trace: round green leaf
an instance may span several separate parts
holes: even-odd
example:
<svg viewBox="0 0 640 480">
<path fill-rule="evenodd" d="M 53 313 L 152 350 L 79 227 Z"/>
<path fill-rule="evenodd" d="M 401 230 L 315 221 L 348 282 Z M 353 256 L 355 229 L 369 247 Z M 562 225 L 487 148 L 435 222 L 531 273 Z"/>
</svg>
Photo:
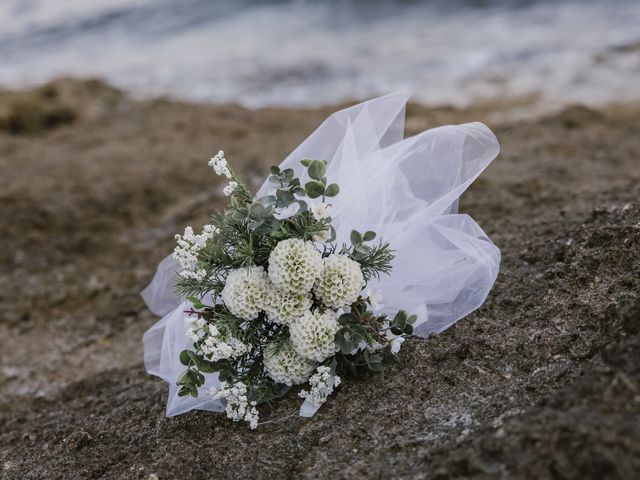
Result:
<svg viewBox="0 0 640 480">
<path fill-rule="evenodd" d="M 308 168 L 308 173 L 310 177 L 317 180 L 321 180 L 324 176 L 326 171 L 326 166 L 322 161 L 318 160 L 313 160 Z"/>
<path fill-rule="evenodd" d="M 328 186 L 325 191 L 325 195 L 328 197 L 332 197 L 337 196 L 340 190 L 338 184 L 334 183 Z"/>
<path fill-rule="evenodd" d="M 313 199 L 322 196 L 324 193 L 324 185 L 320 182 L 316 180 L 311 180 L 305 184 L 305 191 L 308 196 Z"/>
</svg>

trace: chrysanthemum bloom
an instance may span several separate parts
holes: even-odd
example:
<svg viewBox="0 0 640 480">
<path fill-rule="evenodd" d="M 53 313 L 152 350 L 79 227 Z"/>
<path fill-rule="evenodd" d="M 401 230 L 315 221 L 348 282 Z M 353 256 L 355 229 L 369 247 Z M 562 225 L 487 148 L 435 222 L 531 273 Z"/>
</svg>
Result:
<svg viewBox="0 0 640 480">
<path fill-rule="evenodd" d="M 229 273 L 227 277 L 225 286 L 221 294 L 223 302 L 231 312 L 238 317 L 245 320 L 250 320 L 256 318 L 262 309 L 267 290 L 268 282 L 266 274 L 263 268 L 259 267 L 248 267 L 235 270 Z"/>
<path fill-rule="evenodd" d="M 288 325 L 301 316 L 311 308 L 312 302 L 311 297 L 309 293 L 298 293 L 279 288 L 270 283 L 265 299 L 263 308 L 266 313 L 269 320 L 279 324 Z"/>
<path fill-rule="evenodd" d="M 315 284 L 314 291 L 326 306 L 334 308 L 338 308 L 350 305 L 356 301 L 365 283 L 359 264 L 345 255 L 333 254 L 323 259 L 324 266 L 323 271 Z"/>
<path fill-rule="evenodd" d="M 304 358 L 297 353 L 290 342 L 286 342 L 284 346 L 276 354 L 276 349 L 274 344 L 267 346 L 264 357 L 264 364 L 268 374 L 275 382 L 285 384 L 289 386 L 301 384 L 307 380 L 315 369 L 316 365 L 315 361 Z"/>
<path fill-rule="evenodd" d="M 269 259 L 268 275 L 272 282 L 278 287 L 289 291 L 301 293 L 308 293 L 321 273 L 323 267 L 322 256 L 312 242 L 299 239 L 287 239 L 278 243 L 271 253 Z"/>
<path fill-rule="evenodd" d="M 337 315 L 333 310 L 328 310 L 323 313 L 306 311 L 303 317 L 298 319 L 290 325 L 290 333 L 293 346 L 297 353 L 306 358 L 315 360 L 320 362 L 335 354 L 337 348 L 334 342 L 335 335 L 339 328 L 337 320 Z"/>
</svg>

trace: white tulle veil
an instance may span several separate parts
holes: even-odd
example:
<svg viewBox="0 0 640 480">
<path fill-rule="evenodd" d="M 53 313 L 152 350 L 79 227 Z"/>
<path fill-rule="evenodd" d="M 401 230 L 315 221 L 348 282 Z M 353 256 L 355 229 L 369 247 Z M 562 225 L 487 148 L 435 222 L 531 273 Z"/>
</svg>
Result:
<svg viewBox="0 0 640 480">
<path fill-rule="evenodd" d="M 499 144 L 492 132 L 480 122 L 434 128 L 409 138 L 404 138 L 405 106 L 409 96 L 407 92 L 398 92 L 356 105 L 333 114 L 280 164 L 282 168 L 293 168 L 304 184 L 306 173 L 299 160 L 307 158 L 328 160 L 327 179 L 340 185 L 340 194 L 331 200 L 333 224 L 336 230 L 338 244 L 347 243 L 352 229 L 377 231 L 378 238 L 390 243 L 395 255 L 392 274 L 370 282 L 368 287 L 380 290 L 384 296 L 384 310 L 391 315 L 403 308 L 418 315 L 414 334 L 424 337 L 434 332 L 441 332 L 480 306 L 486 298 L 497 276 L 501 253 L 471 217 L 457 213 L 459 197 L 499 153 Z M 212 400 L 202 391 L 198 398 L 178 397 L 175 381 L 184 368 L 178 360 L 179 352 L 191 346 L 186 336 L 183 311 L 191 306 L 174 295 L 174 286 L 178 265 L 170 256 L 160 263 L 152 283 L 141 293 L 153 313 L 165 316 L 144 334 L 144 359 L 147 370 L 170 384 L 167 415 L 175 415 L 194 409 L 223 411 L 223 404 Z M 217 374 L 209 374 L 205 384 L 206 388 L 218 385 Z M 270 186 L 265 181 L 258 193 L 258 197 L 270 193 Z"/>
</svg>

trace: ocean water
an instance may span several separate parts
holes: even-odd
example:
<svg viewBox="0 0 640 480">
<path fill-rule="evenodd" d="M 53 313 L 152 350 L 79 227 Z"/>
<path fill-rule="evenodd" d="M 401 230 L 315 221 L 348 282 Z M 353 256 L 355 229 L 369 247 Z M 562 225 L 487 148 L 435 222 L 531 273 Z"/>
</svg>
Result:
<svg viewBox="0 0 640 480">
<path fill-rule="evenodd" d="M 0 85 L 23 88 L 62 75 L 101 77 L 112 83 L 142 95 L 164 94 L 183 99 L 214 102 L 237 102 L 250 107 L 273 105 L 316 105 L 356 98 L 366 98 L 409 86 L 417 99 L 433 104 L 465 105 L 476 101 L 535 94 L 549 103 L 583 102 L 589 104 L 640 99 L 640 0 L 419 0 L 407 1 L 359 0 L 90 0 L 0 0 Z"/>
</svg>

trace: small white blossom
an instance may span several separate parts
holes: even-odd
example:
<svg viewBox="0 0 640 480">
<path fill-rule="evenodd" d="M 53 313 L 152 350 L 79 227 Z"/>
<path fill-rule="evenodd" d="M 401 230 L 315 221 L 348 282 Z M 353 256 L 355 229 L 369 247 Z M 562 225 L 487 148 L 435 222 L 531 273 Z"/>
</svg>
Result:
<svg viewBox="0 0 640 480">
<path fill-rule="evenodd" d="M 315 361 L 307 359 L 299 355 L 294 349 L 291 342 L 286 342 L 276 354 L 276 347 L 273 343 L 265 348 L 264 363 L 267 373 L 275 382 L 285 384 L 289 386 L 301 384 L 307 380 L 313 371 L 316 365 Z"/>
<path fill-rule="evenodd" d="M 331 204 L 322 203 L 315 205 L 311 208 L 311 212 L 314 218 L 319 221 L 325 218 L 329 218 L 329 211 L 331 208 Z"/>
<path fill-rule="evenodd" d="M 379 310 L 385 306 L 381 303 L 383 298 L 382 292 L 379 290 L 367 289 L 365 296 L 368 300 L 371 305 L 372 309 L 375 311 Z"/>
<path fill-rule="evenodd" d="M 323 303 L 328 307 L 337 308 L 349 305 L 356 301 L 362 288 L 365 283 L 359 264 L 345 255 L 336 254 L 332 254 L 323 259 L 324 266 L 323 270 L 314 287 L 314 291 L 318 297 L 322 299 Z"/>
<path fill-rule="evenodd" d="M 219 389 L 210 388 L 207 394 L 215 400 L 225 399 L 227 403 L 225 410 L 228 418 L 235 422 L 243 420 L 249 423 L 251 429 L 257 428 L 259 416 L 256 406 L 256 401 L 248 401 L 248 390 L 246 385 L 241 382 L 230 384 L 223 382 Z"/>
<path fill-rule="evenodd" d="M 267 291 L 268 283 L 267 277 L 262 267 L 257 267 L 253 266 L 234 270 L 227 275 L 225 286 L 221 293 L 222 300 L 229 310 L 236 316 L 244 320 L 251 320 L 257 317 L 262 309 Z"/>
<path fill-rule="evenodd" d="M 323 265 L 321 253 L 317 250 L 312 242 L 299 239 L 287 239 L 279 242 L 270 254 L 268 272 L 269 277 L 276 286 L 289 291 L 307 294 L 322 271 Z"/>
<path fill-rule="evenodd" d="M 319 233 L 318 233 L 314 236 L 314 240 L 317 242 L 322 242 L 322 243 L 326 242 L 330 240 L 332 236 L 332 232 L 331 227 L 327 227 Z"/>
<path fill-rule="evenodd" d="M 202 233 L 198 235 L 194 234 L 193 229 L 189 226 L 185 228 L 184 234 L 175 236 L 177 244 L 172 255 L 178 262 L 183 270 L 179 275 L 184 278 L 189 278 L 201 281 L 206 277 L 206 271 L 203 269 L 196 269 L 199 252 L 206 246 L 207 242 L 219 234 L 219 229 L 212 225 L 204 225 Z"/>
<path fill-rule="evenodd" d="M 310 391 L 303 390 L 299 392 L 299 396 L 308 400 L 317 407 L 319 407 L 325 403 L 329 395 L 340 385 L 341 381 L 340 377 L 331 373 L 331 368 L 324 366 L 320 366 L 314 375 L 308 380 L 311 387 Z"/>
<path fill-rule="evenodd" d="M 214 324 L 209 324 L 202 318 L 185 317 L 186 336 L 193 342 L 202 341 L 200 349 L 207 358 L 212 361 L 217 361 L 225 359 L 234 359 L 243 355 L 249 351 L 249 346 L 232 336 L 224 339 Z"/>
<path fill-rule="evenodd" d="M 300 209 L 300 203 L 294 202 L 286 207 L 282 207 L 276 208 L 273 215 L 276 219 L 280 220 L 284 220 L 289 218 L 297 214 Z"/>
<path fill-rule="evenodd" d="M 395 354 L 399 353 L 402 344 L 404 343 L 405 339 L 404 337 L 396 337 L 398 338 L 394 338 L 391 342 L 391 353 L 395 355 Z"/>
<path fill-rule="evenodd" d="M 221 149 L 209 162 L 209 166 L 213 167 L 215 174 L 219 176 L 224 176 L 227 178 L 231 178 L 231 174 L 229 169 L 227 160 L 225 158 L 224 153 Z"/>
<path fill-rule="evenodd" d="M 230 196 L 235 190 L 238 186 L 238 183 L 234 181 L 230 181 L 227 186 L 226 185 L 223 189 L 223 194 L 226 196 Z"/>
<path fill-rule="evenodd" d="M 331 310 L 327 310 L 323 313 L 306 311 L 305 315 L 293 322 L 289 327 L 291 340 L 293 347 L 298 354 L 308 359 L 320 362 L 335 354 L 338 348 L 334 342 L 335 335 L 340 326 L 337 321 L 337 316 L 335 312 Z"/>
<path fill-rule="evenodd" d="M 234 359 L 243 355 L 249 351 L 249 347 L 234 337 L 230 337 L 225 341 L 221 340 L 217 335 L 206 336 L 201 346 L 202 351 L 210 360 L 214 362 L 225 359 Z"/>
</svg>

